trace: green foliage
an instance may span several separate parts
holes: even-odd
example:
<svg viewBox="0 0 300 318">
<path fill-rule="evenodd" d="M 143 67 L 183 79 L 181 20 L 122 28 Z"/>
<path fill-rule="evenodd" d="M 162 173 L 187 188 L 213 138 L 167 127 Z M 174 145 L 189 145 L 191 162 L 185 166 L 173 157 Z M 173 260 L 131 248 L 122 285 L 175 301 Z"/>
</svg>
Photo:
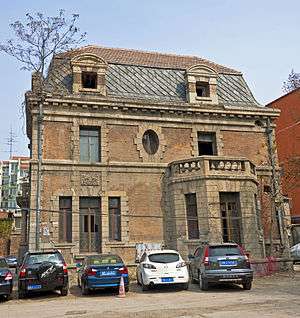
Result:
<svg viewBox="0 0 300 318">
<path fill-rule="evenodd" d="M 8 239 L 10 236 L 12 229 L 13 220 L 11 219 L 0 219 L 0 238 L 4 239 Z"/>
</svg>

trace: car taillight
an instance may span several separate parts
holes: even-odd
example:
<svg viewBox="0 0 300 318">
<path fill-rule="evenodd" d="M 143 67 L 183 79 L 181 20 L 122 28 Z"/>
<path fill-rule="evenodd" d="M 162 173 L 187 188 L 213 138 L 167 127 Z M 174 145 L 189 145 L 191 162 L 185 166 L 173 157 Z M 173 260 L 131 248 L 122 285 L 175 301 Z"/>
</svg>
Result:
<svg viewBox="0 0 300 318">
<path fill-rule="evenodd" d="M 144 268 L 149 269 L 156 269 L 156 267 L 154 265 L 146 263 L 144 263 L 143 266 Z"/>
<path fill-rule="evenodd" d="M 5 281 L 12 280 L 13 278 L 12 274 L 10 273 L 12 272 L 7 272 L 5 277 Z"/>
<path fill-rule="evenodd" d="M 23 278 L 26 277 L 26 268 L 24 267 L 23 266 L 20 270 L 19 274 L 19 278 Z"/>
<path fill-rule="evenodd" d="M 128 274 L 128 270 L 127 267 L 124 266 L 124 267 L 118 269 L 119 273 L 123 275 L 126 274 Z"/>
<path fill-rule="evenodd" d="M 88 276 L 95 276 L 97 272 L 97 270 L 92 268 L 87 268 L 85 272 Z"/>
<path fill-rule="evenodd" d="M 204 266 L 209 266 L 209 249 L 210 248 L 206 247 L 204 252 L 203 261 Z"/>
<path fill-rule="evenodd" d="M 238 247 L 240 251 L 241 255 L 243 255 L 245 258 L 246 265 L 250 268 L 251 267 L 249 258 L 247 254 L 241 246 L 238 246 Z"/>
<path fill-rule="evenodd" d="M 65 263 L 63 263 L 63 270 L 64 274 L 68 274 L 67 264 Z"/>
<path fill-rule="evenodd" d="M 181 262 L 177 264 L 176 267 L 177 268 L 181 268 L 187 266 L 185 262 Z"/>
</svg>

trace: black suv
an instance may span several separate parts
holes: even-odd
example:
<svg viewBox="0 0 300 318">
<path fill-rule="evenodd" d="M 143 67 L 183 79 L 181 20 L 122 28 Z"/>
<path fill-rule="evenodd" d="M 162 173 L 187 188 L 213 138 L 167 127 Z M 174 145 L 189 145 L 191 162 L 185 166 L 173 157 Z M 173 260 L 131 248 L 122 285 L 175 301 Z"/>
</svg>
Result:
<svg viewBox="0 0 300 318">
<path fill-rule="evenodd" d="M 241 284 L 245 290 L 250 290 L 252 286 L 253 272 L 250 267 L 250 263 L 242 248 L 238 244 L 232 243 L 226 243 L 222 244 L 209 244 L 198 247 L 193 255 L 189 255 L 190 263 L 190 276 L 192 280 L 199 282 L 200 289 L 207 290 L 209 286 L 209 283 L 232 283 Z"/>
<path fill-rule="evenodd" d="M 67 266 L 60 252 L 56 250 L 52 251 L 30 252 L 25 254 L 23 260 L 18 269 L 18 288 L 19 298 L 23 298 L 32 292 L 48 291 L 53 290 L 59 290 L 62 296 L 66 296 L 68 292 L 68 273 Z"/>
</svg>

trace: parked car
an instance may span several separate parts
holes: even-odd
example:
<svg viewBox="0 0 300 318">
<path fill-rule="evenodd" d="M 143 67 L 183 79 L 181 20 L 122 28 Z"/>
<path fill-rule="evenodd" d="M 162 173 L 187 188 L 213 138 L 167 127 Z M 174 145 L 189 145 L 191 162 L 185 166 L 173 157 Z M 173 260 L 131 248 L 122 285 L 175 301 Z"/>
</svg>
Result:
<svg viewBox="0 0 300 318">
<path fill-rule="evenodd" d="M 6 261 L 9 266 L 9 267 L 14 268 L 16 268 L 18 263 L 18 261 L 17 257 L 13 255 L 10 255 L 6 257 Z"/>
<path fill-rule="evenodd" d="M 209 283 L 232 283 L 241 284 L 245 290 L 250 290 L 252 286 L 253 272 L 250 267 L 250 263 L 248 258 L 241 247 L 237 244 L 231 243 L 226 243 L 222 244 L 209 244 L 198 247 L 193 255 L 189 255 L 190 263 L 190 274 L 192 281 L 198 281 L 201 290 L 207 290 L 209 286 Z"/>
<path fill-rule="evenodd" d="M 126 293 L 129 289 L 129 281 L 128 270 L 123 261 L 118 255 L 110 254 L 100 254 L 96 255 L 92 255 L 85 258 L 83 262 L 80 266 L 78 272 L 78 285 L 81 289 L 83 295 L 88 295 L 90 290 L 110 288 L 119 288 L 121 279 L 121 276 L 123 276 L 125 289 Z"/>
<path fill-rule="evenodd" d="M 66 296 L 68 292 L 68 273 L 67 266 L 61 253 L 55 249 L 51 251 L 31 252 L 26 253 L 20 266 L 18 269 L 18 288 L 19 298 L 23 298 L 30 293 L 34 293 L 44 291 L 59 290 L 62 296 Z"/>
<path fill-rule="evenodd" d="M 183 289 L 188 289 L 189 275 L 187 265 L 182 258 L 178 252 L 174 250 L 153 250 L 151 251 L 145 251 L 141 258 L 136 271 L 137 281 L 144 291 L 149 289 L 149 287 L 153 287 L 157 285 L 174 284 L 182 285 Z"/>
<path fill-rule="evenodd" d="M 291 257 L 292 257 L 294 263 L 296 263 L 300 262 L 300 243 L 299 243 L 295 245 L 290 248 Z"/>
<path fill-rule="evenodd" d="M 13 286 L 13 276 L 11 271 L 10 270 L 5 258 L 4 257 L 0 257 L 0 295 L 3 296 L 8 299 L 10 296 L 12 292 Z"/>
</svg>

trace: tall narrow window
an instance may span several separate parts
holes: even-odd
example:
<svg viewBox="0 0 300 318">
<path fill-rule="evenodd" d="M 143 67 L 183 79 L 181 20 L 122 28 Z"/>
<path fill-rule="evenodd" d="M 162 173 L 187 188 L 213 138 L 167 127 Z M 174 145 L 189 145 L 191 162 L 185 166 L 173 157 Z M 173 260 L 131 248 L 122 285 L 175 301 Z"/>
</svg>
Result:
<svg viewBox="0 0 300 318">
<path fill-rule="evenodd" d="M 190 193 L 185 195 L 186 207 L 187 220 L 188 234 L 188 239 L 199 239 L 199 229 L 198 220 L 197 205 L 196 194 L 194 193 Z"/>
<path fill-rule="evenodd" d="M 100 141 L 99 135 L 100 129 L 98 128 L 85 127 L 81 127 L 80 130 L 80 161 L 85 162 L 99 162 L 100 160 L 100 153 L 99 149 Z"/>
<path fill-rule="evenodd" d="M 215 133 L 198 132 L 198 152 L 199 156 L 204 155 L 215 155 L 217 154 L 216 143 L 216 138 Z"/>
<path fill-rule="evenodd" d="M 72 198 L 70 197 L 60 197 L 59 200 L 59 213 L 60 211 L 59 218 L 59 241 L 62 242 L 72 242 Z"/>
<path fill-rule="evenodd" d="M 121 241 L 121 212 L 120 201 L 120 197 L 109 197 L 109 238 L 110 240 Z"/>
</svg>

